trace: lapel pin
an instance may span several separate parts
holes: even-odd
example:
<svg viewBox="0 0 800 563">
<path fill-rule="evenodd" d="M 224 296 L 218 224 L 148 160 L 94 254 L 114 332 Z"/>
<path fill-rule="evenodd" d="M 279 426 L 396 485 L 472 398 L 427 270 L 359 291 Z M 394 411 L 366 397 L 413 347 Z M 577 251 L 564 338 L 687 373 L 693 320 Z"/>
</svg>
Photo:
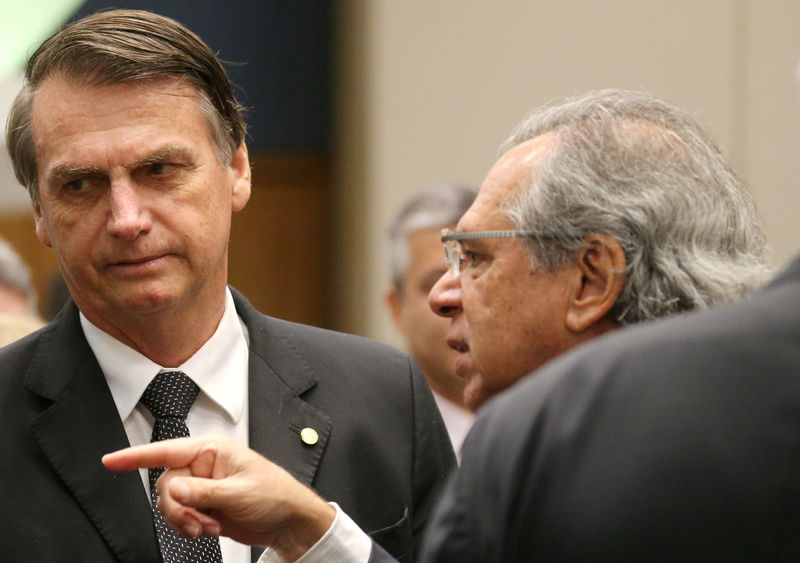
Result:
<svg viewBox="0 0 800 563">
<path fill-rule="evenodd" d="M 300 435 L 302 442 L 308 445 L 315 445 L 318 441 L 319 437 L 317 431 L 310 427 L 306 427 L 301 430 Z"/>
</svg>

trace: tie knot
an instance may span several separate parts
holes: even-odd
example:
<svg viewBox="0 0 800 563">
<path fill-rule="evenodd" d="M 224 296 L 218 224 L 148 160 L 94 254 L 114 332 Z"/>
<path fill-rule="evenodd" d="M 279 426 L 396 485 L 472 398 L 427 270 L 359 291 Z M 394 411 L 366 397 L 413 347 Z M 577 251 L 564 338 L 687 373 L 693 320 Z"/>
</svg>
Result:
<svg viewBox="0 0 800 563">
<path fill-rule="evenodd" d="M 156 419 L 176 418 L 184 421 L 199 391 L 199 387 L 185 374 L 179 371 L 172 371 L 158 373 L 148 386 L 142 396 L 141 401 Z"/>
</svg>

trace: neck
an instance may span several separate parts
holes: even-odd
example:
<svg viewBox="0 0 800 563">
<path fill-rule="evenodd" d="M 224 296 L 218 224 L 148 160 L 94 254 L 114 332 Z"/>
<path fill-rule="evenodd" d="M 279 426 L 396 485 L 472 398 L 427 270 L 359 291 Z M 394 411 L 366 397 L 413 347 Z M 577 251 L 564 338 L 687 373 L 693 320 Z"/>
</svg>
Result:
<svg viewBox="0 0 800 563">
<path fill-rule="evenodd" d="M 159 311 L 136 314 L 123 314 L 110 317 L 89 314 L 81 309 L 87 319 L 96 326 L 116 339 L 137 351 L 155 363 L 168 368 L 177 367 L 184 363 L 201 348 L 215 332 L 225 311 L 225 292 L 212 303 L 182 308 L 175 306 Z"/>
<path fill-rule="evenodd" d="M 425 377 L 431 389 L 440 396 L 466 411 L 469 410 L 464 403 L 463 396 L 463 386 L 450 386 L 439 384 L 441 383 L 434 378 Z"/>
</svg>

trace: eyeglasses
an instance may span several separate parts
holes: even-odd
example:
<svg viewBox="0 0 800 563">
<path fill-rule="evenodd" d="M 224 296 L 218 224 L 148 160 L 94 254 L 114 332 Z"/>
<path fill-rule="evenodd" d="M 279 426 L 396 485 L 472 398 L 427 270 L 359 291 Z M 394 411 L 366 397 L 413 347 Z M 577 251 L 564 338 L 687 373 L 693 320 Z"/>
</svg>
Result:
<svg viewBox="0 0 800 563">
<path fill-rule="evenodd" d="M 498 230 L 467 232 L 455 232 L 447 228 L 441 230 L 441 240 L 444 246 L 445 254 L 449 269 L 451 274 L 454 278 L 458 278 L 463 268 L 468 265 L 468 261 L 459 243 L 459 241 L 483 238 L 532 238 L 551 239 L 559 237 L 556 233 L 545 231 L 519 230 Z"/>
</svg>

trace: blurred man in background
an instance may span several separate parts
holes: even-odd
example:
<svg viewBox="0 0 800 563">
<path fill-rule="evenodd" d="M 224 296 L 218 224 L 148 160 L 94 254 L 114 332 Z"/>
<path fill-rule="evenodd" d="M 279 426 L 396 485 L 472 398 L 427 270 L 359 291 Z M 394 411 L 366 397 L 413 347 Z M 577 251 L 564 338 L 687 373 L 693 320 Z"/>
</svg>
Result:
<svg viewBox="0 0 800 563">
<path fill-rule="evenodd" d="M 29 267 L 5 239 L 0 238 L 0 313 L 10 313 L 22 315 L 35 315 L 37 299 L 31 280 L 31 275 Z"/>
<path fill-rule="evenodd" d="M 6 240 L 0 238 L 0 346 L 13 342 L 41 327 L 43 323 L 36 311 L 37 300 L 35 290 L 32 284 L 30 270 L 28 266 Z"/>
<path fill-rule="evenodd" d="M 464 382 L 454 371 L 454 363 L 457 353 L 447 346 L 446 337 L 449 322 L 433 313 L 428 302 L 428 295 L 435 282 L 448 270 L 440 239 L 442 228 L 453 228 L 474 200 L 477 191 L 473 188 L 455 184 L 434 185 L 406 202 L 394 218 L 389 229 L 388 252 L 390 264 L 391 286 L 386 295 L 386 301 L 396 327 L 405 336 L 407 349 L 418 362 L 432 391 L 457 455 L 474 418 L 464 404 L 463 394 Z"/>
</svg>

